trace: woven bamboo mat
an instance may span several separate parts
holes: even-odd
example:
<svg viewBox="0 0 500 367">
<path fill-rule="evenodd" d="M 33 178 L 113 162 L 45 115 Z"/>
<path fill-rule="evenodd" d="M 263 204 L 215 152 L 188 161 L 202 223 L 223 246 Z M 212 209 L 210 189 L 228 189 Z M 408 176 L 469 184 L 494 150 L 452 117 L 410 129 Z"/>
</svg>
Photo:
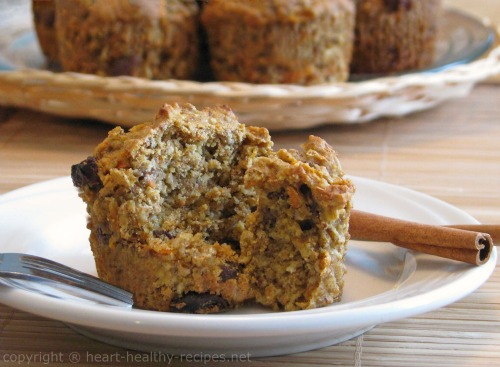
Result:
<svg viewBox="0 0 500 367">
<path fill-rule="evenodd" d="M 233 363 L 205 364 L 153 359 L 154 355 L 133 352 L 96 342 L 77 333 L 62 323 L 41 318 L 0 304 L 0 365 L 45 366 L 50 363 L 58 365 L 129 366 L 169 365 L 178 366 L 304 366 L 395 367 L 500 366 L 500 272 L 498 264 L 493 276 L 474 293 L 450 306 L 416 317 L 379 325 L 361 336 L 338 345 L 300 354 Z M 499 111 L 500 90 L 495 85 L 480 85 L 466 98 L 448 103 L 438 108 L 401 119 L 386 119 L 365 125 L 317 128 L 313 132 L 329 141 L 339 152 L 345 170 L 351 174 L 398 184 L 430 194 L 459 207 L 483 222 L 500 221 L 500 184 Z M 24 110 L 0 109 L 0 193 L 32 183 L 68 174 L 70 165 L 84 158 L 106 134 L 110 127 L 86 120 L 67 120 Z M 452 4 L 457 3 L 500 20 L 500 0 L 447 0 Z M 273 133 L 277 147 L 296 147 L 310 131 Z M 70 360 L 70 356 L 78 356 L 80 361 Z"/>
<path fill-rule="evenodd" d="M 500 339 L 500 267 L 497 267 L 490 280 L 477 291 L 460 301 L 434 312 L 396 322 L 379 325 L 361 336 L 338 345 L 300 354 L 232 363 L 220 363 L 216 365 L 276 367 L 281 366 L 295 367 L 316 365 L 324 366 L 381 367 L 426 367 L 430 366 L 455 367 L 459 361 L 460 365 L 477 366 L 498 366 L 500 362 L 500 349 L 498 343 Z M 46 360 L 71 365 L 71 360 L 78 356 L 80 364 L 100 364 L 108 366 L 157 365 L 161 362 L 174 366 L 201 366 L 198 362 L 189 363 L 173 357 L 171 361 L 165 356 L 158 354 L 139 353 L 99 343 L 82 336 L 60 322 L 45 319 L 0 305 L 0 362 L 6 355 L 37 359 L 38 361 L 29 365 L 47 365 Z"/>
<path fill-rule="evenodd" d="M 428 193 L 463 209 L 483 222 L 498 222 L 500 218 L 500 150 L 498 142 L 500 127 L 498 123 L 500 90 L 496 85 L 481 85 L 468 98 L 450 103 L 440 108 L 400 120 L 384 120 L 365 125 L 315 129 L 313 133 L 323 137 L 337 149 L 346 172 L 397 184 Z M 420 316 L 380 325 L 360 337 L 335 346 L 300 354 L 262 359 L 250 362 L 231 363 L 216 365 L 257 366 L 415 366 L 500 366 L 500 272 L 497 268 L 492 277 L 477 291 L 462 300 L 444 308 Z M 109 126 L 85 120 L 72 121 L 23 110 L 7 112 L 0 125 L 0 193 L 28 184 L 68 174 L 70 165 L 86 157 L 109 130 Z M 146 363 L 148 355 L 124 350 L 87 339 L 61 323 L 44 319 L 0 305 L 0 364 L 9 356 L 38 358 L 38 362 L 29 365 L 46 365 L 42 358 L 74 366 L 69 360 L 71 353 L 76 352 L 80 359 L 79 365 L 159 365 L 153 362 Z M 273 134 L 277 147 L 296 147 L 311 131 Z M 174 359 L 170 365 L 185 366 L 202 366 L 200 363 L 183 363 Z M 96 358 L 115 358 L 115 362 L 104 363 Z"/>
</svg>

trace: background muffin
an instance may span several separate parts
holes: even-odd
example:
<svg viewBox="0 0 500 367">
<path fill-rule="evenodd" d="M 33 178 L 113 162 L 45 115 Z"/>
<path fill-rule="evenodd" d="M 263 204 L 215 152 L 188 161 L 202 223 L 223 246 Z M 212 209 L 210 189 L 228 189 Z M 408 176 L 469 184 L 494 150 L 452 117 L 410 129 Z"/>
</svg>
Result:
<svg viewBox="0 0 500 367">
<path fill-rule="evenodd" d="M 191 78 L 196 69 L 198 60 L 198 5 L 193 1 L 171 0 L 76 0 L 72 1 L 56 0 L 56 26 L 60 60 L 63 70 L 102 75 L 129 75 L 154 79 L 166 79 L 170 78 L 185 79 Z"/>
<path fill-rule="evenodd" d="M 226 81 L 238 81 L 254 83 L 293 83 L 308 84 L 347 80 L 352 50 L 354 19 L 354 4 L 349 0 L 211 0 L 204 7 L 202 14 L 202 22 L 207 34 L 212 68 L 216 79 Z"/>
<path fill-rule="evenodd" d="M 54 0 L 32 0 L 32 5 L 33 19 L 37 36 L 41 50 L 48 60 L 54 62 L 58 60 L 58 44 L 56 39 L 55 22 L 55 4 Z"/>
<path fill-rule="evenodd" d="M 434 58 L 441 4 L 441 0 L 356 0 L 356 15 L 355 44 L 351 67 L 351 73 L 388 73 L 423 68 L 430 65 Z"/>
</svg>

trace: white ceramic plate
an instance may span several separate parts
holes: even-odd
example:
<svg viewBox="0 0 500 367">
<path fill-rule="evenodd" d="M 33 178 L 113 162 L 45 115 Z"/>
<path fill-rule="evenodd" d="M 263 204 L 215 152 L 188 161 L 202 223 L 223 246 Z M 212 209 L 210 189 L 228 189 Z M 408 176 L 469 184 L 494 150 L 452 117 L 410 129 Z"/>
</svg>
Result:
<svg viewBox="0 0 500 367">
<path fill-rule="evenodd" d="M 260 308 L 248 307 L 230 313 L 211 315 L 190 315 L 132 309 L 128 310 L 67 299 L 58 299 L 0 285 L 0 299 L 2 303 L 38 315 L 62 321 L 89 337 L 115 345 L 143 351 L 158 351 L 175 354 L 232 355 L 266 356 L 299 352 L 332 345 L 359 335 L 377 324 L 416 315 L 450 304 L 471 292 L 487 280 L 495 267 L 497 255 L 496 249 L 487 264 L 477 267 L 420 254 L 415 254 L 388 244 L 367 243 L 351 241 L 347 259 L 348 271 L 343 302 L 319 309 L 291 312 L 274 312 Z M 85 208 L 68 178 L 61 178 L 26 187 L 0 196 L 0 252 L 22 252 L 47 257 L 95 275 L 94 263 L 87 239 L 88 235 L 85 225 Z M 386 215 L 433 224 L 476 223 L 474 219 L 460 210 L 436 199 L 404 188 L 361 178 L 353 178 L 357 188 L 355 208 Z"/>
</svg>

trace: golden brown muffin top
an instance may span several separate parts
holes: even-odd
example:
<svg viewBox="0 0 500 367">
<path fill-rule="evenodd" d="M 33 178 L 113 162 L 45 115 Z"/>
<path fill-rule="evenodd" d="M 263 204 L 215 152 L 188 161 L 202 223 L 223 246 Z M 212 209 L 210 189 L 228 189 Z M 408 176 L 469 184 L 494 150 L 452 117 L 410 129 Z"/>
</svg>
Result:
<svg viewBox="0 0 500 367">
<path fill-rule="evenodd" d="M 354 4 L 352 0 L 210 0 L 204 7 L 203 17 L 205 22 L 209 24 L 211 20 L 216 21 L 221 18 L 225 18 L 239 19 L 244 25 L 261 24 L 269 22 L 296 23 L 309 21 L 325 13 L 334 14 L 346 9 L 354 11 Z"/>
<path fill-rule="evenodd" d="M 198 11 L 198 6 L 194 0 L 106 0 L 79 0 L 80 3 L 88 8 L 90 12 L 103 18 L 113 20 L 125 18 L 147 17 L 153 20 L 163 18 L 167 15 L 172 13 L 188 15 Z"/>
</svg>

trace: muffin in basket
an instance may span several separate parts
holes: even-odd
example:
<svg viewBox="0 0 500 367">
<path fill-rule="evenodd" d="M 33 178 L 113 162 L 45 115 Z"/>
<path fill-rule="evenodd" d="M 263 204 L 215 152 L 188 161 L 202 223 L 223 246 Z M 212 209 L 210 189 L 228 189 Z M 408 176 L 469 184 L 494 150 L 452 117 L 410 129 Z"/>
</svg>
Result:
<svg viewBox="0 0 500 367">
<path fill-rule="evenodd" d="M 354 3 L 350 0 L 210 0 L 203 8 L 201 20 L 207 34 L 212 68 L 216 79 L 224 81 L 239 81 L 253 83 L 286 83 L 309 84 L 347 80 L 352 50 L 354 23 Z"/>
<path fill-rule="evenodd" d="M 154 79 L 188 79 L 194 75 L 198 60 L 198 23 L 199 9 L 195 1 L 170 0 L 56 0 L 56 27 L 60 61 L 63 70 L 110 76 L 128 75 Z"/>
<path fill-rule="evenodd" d="M 155 310 L 197 313 L 211 313 L 237 307 L 253 299 L 264 305 L 286 310 L 303 309 L 323 306 L 338 300 L 342 291 L 344 266 L 343 259 L 348 238 L 347 227 L 353 189 L 351 182 L 343 177 L 332 149 L 320 138 L 311 138 L 304 146 L 304 152 L 286 151 L 273 152 L 268 130 L 239 124 L 234 114 L 225 107 L 208 108 L 200 111 L 191 106 L 164 105 L 153 122 L 135 126 L 127 132 L 116 127 L 96 149 L 93 156 L 72 167 L 72 179 L 87 207 L 91 246 L 99 276 L 105 280 L 132 292 L 138 307 Z M 268 265 L 279 257 L 279 264 Z"/>
<path fill-rule="evenodd" d="M 422 68 L 430 66 L 434 58 L 441 7 L 441 0 L 356 0 L 356 16 L 355 43 L 351 67 L 351 72 L 360 74 L 369 73 L 390 73 Z"/>
<path fill-rule="evenodd" d="M 56 37 L 55 22 L 55 0 L 32 0 L 32 6 L 33 20 L 40 47 L 46 58 L 51 62 L 58 62 L 58 45 Z"/>
</svg>

